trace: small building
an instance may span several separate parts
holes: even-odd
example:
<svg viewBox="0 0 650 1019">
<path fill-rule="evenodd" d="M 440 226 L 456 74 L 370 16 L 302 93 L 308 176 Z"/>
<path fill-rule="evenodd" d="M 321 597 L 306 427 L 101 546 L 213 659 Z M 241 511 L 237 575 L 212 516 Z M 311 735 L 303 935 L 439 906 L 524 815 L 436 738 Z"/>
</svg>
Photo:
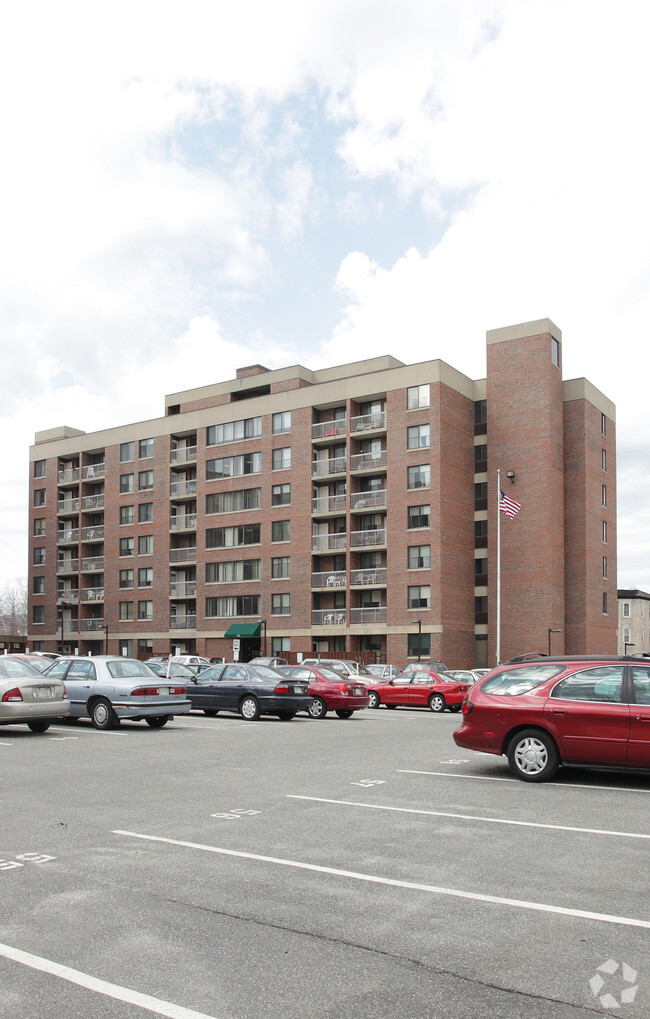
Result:
<svg viewBox="0 0 650 1019">
<path fill-rule="evenodd" d="M 618 653 L 650 654 L 650 593 L 636 589 L 618 589 Z"/>
</svg>

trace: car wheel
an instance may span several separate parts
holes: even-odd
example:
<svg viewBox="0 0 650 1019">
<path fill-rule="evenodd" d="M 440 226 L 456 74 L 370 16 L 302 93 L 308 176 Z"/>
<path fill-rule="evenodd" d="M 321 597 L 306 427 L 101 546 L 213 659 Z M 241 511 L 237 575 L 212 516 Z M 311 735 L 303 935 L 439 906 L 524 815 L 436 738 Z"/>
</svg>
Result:
<svg viewBox="0 0 650 1019">
<path fill-rule="evenodd" d="M 278 716 L 280 720 L 284 721 L 288 721 L 293 719 L 296 713 L 292 711 L 281 711 L 283 712 L 278 712 Z"/>
<path fill-rule="evenodd" d="M 92 723 L 95 728 L 102 730 L 111 729 L 114 724 L 115 714 L 109 701 L 100 697 L 93 703 L 90 714 Z"/>
<path fill-rule="evenodd" d="M 42 733 L 48 730 L 52 722 L 48 719 L 42 719 L 40 720 L 34 720 L 27 723 L 30 730 L 35 733 Z"/>
<path fill-rule="evenodd" d="M 325 717 L 327 713 L 327 707 L 323 699 L 319 697 L 314 697 L 312 703 L 308 709 L 308 713 L 311 718 L 317 719 L 321 719 Z"/>
<path fill-rule="evenodd" d="M 345 719 L 349 718 L 353 715 L 354 711 L 353 709 L 339 709 L 335 711 L 339 718 Z"/>
<path fill-rule="evenodd" d="M 254 721 L 259 719 L 261 713 L 258 701 L 252 696 L 247 696 L 241 701 L 239 709 L 242 718 L 247 721 Z"/>
<path fill-rule="evenodd" d="M 430 710 L 437 713 L 441 713 L 445 710 L 446 704 L 444 697 L 438 693 L 433 693 L 430 697 L 428 703 Z"/>
<path fill-rule="evenodd" d="M 369 691 L 369 708 L 378 708 L 381 703 L 379 696 L 375 691 Z"/>
<path fill-rule="evenodd" d="M 219 712 L 218 709 L 203 709 L 204 714 L 209 717 L 213 717 L 217 716 Z"/>
<path fill-rule="evenodd" d="M 171 718 L 168 714 L 163 716 L 152 716 L 145 719 L 148 725 L 153 728 L 160 728 L 164 726 Z"/>
<path fill-rule="evenodd" d="M 552 738 L 542 730 L 530 728 L 522 730 L 514 736 L 508 747 L 507 756 L 510 769 L 515 776 L 525 781 L 538 782 L 548 780 L 553 777 L 559 768 L 560 760 L 556 745 Z"/>
<path fill-rule="evenodd" d="M 456 705 L 449 705 L 447 709 L 451 712 L 456 713 L 460 711 L 462 705 Z"/>
</svg>

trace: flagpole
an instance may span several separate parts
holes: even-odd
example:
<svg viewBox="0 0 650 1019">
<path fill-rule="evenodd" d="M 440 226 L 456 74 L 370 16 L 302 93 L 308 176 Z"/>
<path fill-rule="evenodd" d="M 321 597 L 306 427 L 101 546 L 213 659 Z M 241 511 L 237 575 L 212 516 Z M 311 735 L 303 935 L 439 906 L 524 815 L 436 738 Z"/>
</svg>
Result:
<svg viewBox="0 0 650 1019">
<path fill-rule="evenodd" d="M 498 488 L 497 495 L 497 568 L 496 591 L 496 664 L 500 665 L 501 643 L 501 536 L 501 512 L 500 508 L 501 494 L 500 468 L 497 471 L 497 484 Z"/>
</svg>

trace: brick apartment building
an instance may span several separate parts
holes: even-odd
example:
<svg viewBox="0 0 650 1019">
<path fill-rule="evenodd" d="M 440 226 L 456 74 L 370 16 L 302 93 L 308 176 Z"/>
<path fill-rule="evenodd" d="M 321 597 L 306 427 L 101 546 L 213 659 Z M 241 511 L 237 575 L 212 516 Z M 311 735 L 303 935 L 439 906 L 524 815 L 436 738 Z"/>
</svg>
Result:
<svg viewBox="0 0 650 1019">
<path fill-rule="evenodd" d="M 299 365 L 271 371 L 257 365 L 240 369 L 234 379 L 167 396 L 163 418 L 87 433 L 65 426 L 37 433 L 30 451 L 29 640 L 33 649 L 145 655 L 173 650 L 233 657 L 233 638 L 239 638 L 242 660 L 258 652 L 378 657 L 402 666 L 410 659 L 436 657 L 455 667 L 494 664 L 497 645 L 497 529 L 500 522 L 500 659 L 531 650 L 613 652 L 617 651 L 615 410 L 612 403 L 583 378 L 562 382 L 561 333 L 549 319 L 487 332 L 487 378 L 473 381 L 438 359 L 408 366 L 389 355 L 313 372 Z M 498 469 L 503 491 L 522 506 L 515 518 L 499 517 Z"/>
</svg>

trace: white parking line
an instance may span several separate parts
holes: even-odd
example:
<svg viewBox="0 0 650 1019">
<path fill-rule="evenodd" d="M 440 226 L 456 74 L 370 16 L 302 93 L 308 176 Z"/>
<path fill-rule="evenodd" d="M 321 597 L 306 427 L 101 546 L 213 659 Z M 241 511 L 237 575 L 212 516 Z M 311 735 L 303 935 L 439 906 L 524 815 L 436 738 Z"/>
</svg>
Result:
<svg viewBox="0 0 650 1019">
<path fill-rule="evenodd" d="M 377 884 L 488 903 L 609 923 L 650 930 L 650 920 L 646 920 L 600 913 L 540 903 L 482 894 L 444 887 L 393 879 L 285 859 L 271 857 L 185 841 L 120 830 L 112 830 L 113 834 L 244 859 L 268 863 Z"/>
<path fill-rule="evenodd" d="M 60 731 L 66 731 L 69 733 L 82 734 L 80 733 L 88 734 L 91 732 L 95 732 L 104 735 L 125 737 L 126 733 L 112 730 L 102 730 L 83 726 L 79 727 L 63 726 L 51 726 L 49 731 L 55 730 Z"/>
<path fill-rule="evenodd" d="M 0 955 L 6 958 L 39 971 L 53 975 L 90 990 L 139 1007 L 170 1019 L 213 1019 L 215 1018 L 174 1004 L 91 976 L 82 972 L 6 945 L 0 943 Z"/>
<path fill-rule="evenodd" d="M 530 784 L 514 778 L 472 775 L 445 772 L 423 771 L 407 769 L 397 769 L 398 773 L 429 776 L 481 781 L 508 782 L 530 790 Z M 611 791 L 650 794 L 650 789 L 627 788 L 571 783 L 545 782 L 544 785 L 556 788 L 579 789 L 585 789 L 595 791 Z"/>
<path fill-rule="evenodd" d="M 496 818 L 477 815 L 467 815 L 455 813 L 412 808 L 407 808 L 331 799 L 294 794 L 286 794 L 287 798 L 378 810 L 448 818 L 455 819 L 536 828 L 609 836 L 614 836 L 650 840 L 650 834 L 596 829 Z"/>
</svg>

